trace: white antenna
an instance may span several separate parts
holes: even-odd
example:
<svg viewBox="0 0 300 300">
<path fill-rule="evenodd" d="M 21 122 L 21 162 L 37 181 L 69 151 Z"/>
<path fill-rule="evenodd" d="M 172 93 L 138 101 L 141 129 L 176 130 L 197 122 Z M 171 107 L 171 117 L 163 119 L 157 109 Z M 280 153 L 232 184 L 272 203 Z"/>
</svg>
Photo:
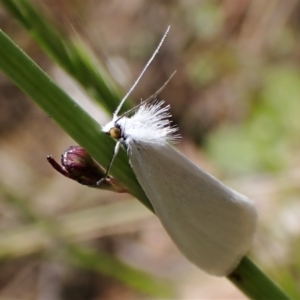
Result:
<svg viewBox="0 0 300 300">
<path fill-rule="evenodd" d="M 137 110 L 137 108 L 138 108 L 146 103 L 151 101 L 157 97 L 158 95 L 166 86 L 171 80 L 176 73 L 177 71 L 175 70 L 168 79 L 163 85 L 163 86 L 158 89 L 155 93 L 146 99 L 142 101 L 139 105 L 136 106 L 124 113 L 115 120 L 115 122 L 118 122 L 119 120 L 133 111 Z"/>
<path fill-rule="evenodd" d="M 137 85 L 147 69 L 155 57 L 162 45 L 170 29 L 170 27 L 169 25 L 159 44 L 155 51 L 149 60 L 139 76 L 133 85 L 121 101 L 119 105 L 113 115 L 113 116 L 117 116 L 121 108 L 126 100 L 132 92 L 136 86 Z"/>
</svg>

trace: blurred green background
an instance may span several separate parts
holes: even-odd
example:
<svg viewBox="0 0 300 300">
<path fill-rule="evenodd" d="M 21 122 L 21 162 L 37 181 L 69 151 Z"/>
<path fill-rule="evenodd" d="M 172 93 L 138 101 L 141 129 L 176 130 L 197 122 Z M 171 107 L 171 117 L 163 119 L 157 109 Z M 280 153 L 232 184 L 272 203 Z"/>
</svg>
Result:
<svg viewBox="0 0 300 300">
<path fill-rule="evenodd" d="M 171 106 L 174 123 L 179 125 L 182 141 L 177 147 L 196 163 L 235 189 L 256 201 L 259 217 L 258 230 L 250 256 L 295 299 L 300 298 L 299 272 L 300 194 L 300 161 L 299 157 L 300 114 L 300 2 L 295 0 L 277 1 L 269 0 L 183 1 L 95 1 L 45 0 L 35 2 L 36 8 L 48 17 L 67 39 L 80 39 L 96 61 L 100 61 L 111 78 L 106 80 L 123 97 L 151 55 L 167 26 L 171 24 L 171 30 L 160 52 L 131 97 L 137 103 L 157 90 L 176 68 L 177 74 L 160 96 Z M 156 281 L 166 281 L 175 291 L 177 299 L 246 299 L 228 280 L 207 276 L 188 263 L 176 249 L 156 218 L 138 202 L 128 195 L 87 188 L 60 176 L 46 161 L 46 155 L 50 153 L 58 160 L 65 149 L 74 143 L 56 124 L 0 72 L 0 260 L 0 299 L 156 299 L 164 297 Z M 62 87 L 81 106 L 102 125 L 110 118 L 58 65 L 49 58 L 24 28 L 9 14 L 0 1 L 0 27 Z M 125 280 L 131 276 L 136 282 L 139 270 L 144 282 L 137 288 Z M 105 260 L 110 273 L 96 266 Z M 120 261 L 127 264 L 122 276 L 117 274 L 121 271 Z M 68 245 L 56 235 L 57 230 L 61 232 Z M 152 289 L 152 295 L 143 283 Z"/>
</svg>

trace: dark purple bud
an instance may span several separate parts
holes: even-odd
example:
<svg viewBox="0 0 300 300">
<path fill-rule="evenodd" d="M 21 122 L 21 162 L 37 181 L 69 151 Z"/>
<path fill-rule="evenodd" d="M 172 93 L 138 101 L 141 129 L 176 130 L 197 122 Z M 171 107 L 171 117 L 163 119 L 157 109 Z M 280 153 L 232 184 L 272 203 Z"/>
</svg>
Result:
<svg viewBox="0 0 300 300">
<path fill-rule="evenodd" d="M 53 168 L 66 177 L 75 180 L 81 184 L 96 188 L 105 189 L 121 193 L 127 192 L 123 185 L 120 184 L 115 178 L 109 177 L 102 182 L 100 186 L 97 185 L 97 182 L 105 176 L 105 169 L 101 166 L 97 164 L 87 152 L 85 149 L 79 146 L 69 146 L 61 157 L 61 165 L 56 162 L 51 155 L 47 155 L 47 161 L 51 164 Z"/>
</svg>

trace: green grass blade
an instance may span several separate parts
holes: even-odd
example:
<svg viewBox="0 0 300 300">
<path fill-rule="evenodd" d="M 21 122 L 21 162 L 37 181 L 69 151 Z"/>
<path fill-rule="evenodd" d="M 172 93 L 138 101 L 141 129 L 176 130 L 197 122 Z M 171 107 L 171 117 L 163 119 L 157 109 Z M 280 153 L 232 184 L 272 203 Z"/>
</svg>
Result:
<svg viewBox="0 0 300 300">
<path fill-rule="evenodd" d="M 228 276 L 228 279 L 240 289 L 246 295 L 251 299 L 264 300 L 269 300 L 273 299 L 280 300 L 286 300 L 291 299 L 280 287 L 267 276 L 265 275 L 263 271 L 256 266 L 248 257 L 244 257 L 240 264 L 237 268 L 232 274 Z"/>
<path fill-rule="evenodd" d="M 149 295 L 162 297 L 173 298 L 175 293 L 173 291 L 164 281 L 160 281 L 147 274 L 130 267 L 116 259 L 105 253 L 93 250 L 93 249 L 69 245 L 65 250 L 65 259 L 75 265 L 99 272 L 118 279 L 123 282 L 132 287 Z"/>
<path fill-rule="evenodd" d="M 79 40 L 72 42 L 48 21 L 47 16 L 40 11 L 28 0 L 0 0 L 3 6 L 27 29 L 32 36 L 51 58 L 55 61 L 69 74 L 78 81 L 92 98 L 96 100 L 109 112 L 113 112 L 119 103 L 120 98 L 112 81 L 100 63 L 91 59 L 91 54 L 85 49 L 83 44 Z M 123 109 L 126 110 L 130 107 L 129 103 L 125 103 Z"/>
<path fill-rule="evenodd" d="M 164 280 L 158 279 L 125 263 L 114 256 L 99 249 L 95 250 L 91 248 L 77 244 L 71 243 L 67 233 L 68 230 L 61 218 L 56 220 L 44 217 L 34 211 L 26 204 L 30 202 L 25 199 L 21 199 L 3 186 L 0 186 L 1 193 L 5 200 L 16 207 L 30 224 L 33 228 L 32 234 L 24 238 L 28 241 L 29 236 L 35 239 L 29 248 L 31 252 L 23 253 L 28 255 L 43 250 L 48 254 L 54 251 L 54 257 L 63 253 L 63 261 L 68 262 L 72 265 L 78 267 L 88 270 L 98 272 L 119 280 L 131 287 L 143 293 L 157 297 L 170 297 L 174 296 L 173 290 L 168 282 Z M 6 230 L 5 234 L 0 234 L 0 245 L 2 241 L 0 252 L 0 257 L 2 254 L 2 259 L 16 258 L 12 254 L 20 254 L 20 244 L 17 244 L 20 240 L 17 235 L 12 234 L 16 230 L 12 230 L 10 235 Z M 128 206 L 134 209 L 134 203 L 131 201 L 133 205 L 127 205 L 123 203 L 111 204 L 101 207 L 100 211 L 98 210 L 98 218 L 103 217 L 102 220 L 109 215 L 114 216 L 121 213 Z M 111 218 L 107 218 L 105 226 L 105 219 L 100 227 L 104 228 L 109 226 L 108 222 L 112 222 Z M 37 243 L 38 249 L 33 246 L 41 233 L 42 239 Z M 22 225 L 21 232 L 22 240 L 26 231 Z M 124 221 L 126 222 L 126 217 L 123 219 L 119 218 L 118 226 Z M 17 246 L 15 253 L 12 253 L 13 245 Z M 54 243 L 59 245 L 57 252 L 57 247 L 52 247 Z M 78 222 L 78 212 L 76 218 Z M 114 221 L 117 221 L 113 216 Z"/>
</svg>

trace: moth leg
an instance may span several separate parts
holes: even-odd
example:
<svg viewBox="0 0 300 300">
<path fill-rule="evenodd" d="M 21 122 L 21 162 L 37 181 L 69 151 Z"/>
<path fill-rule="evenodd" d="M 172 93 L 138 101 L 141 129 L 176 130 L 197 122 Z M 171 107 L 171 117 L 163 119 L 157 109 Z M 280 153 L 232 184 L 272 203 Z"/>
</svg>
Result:
<svg viewBox="0 0 300 300">
<path fill-rule="evenodd" d="M 115 146 L 112 158 L 108 166 L 103 178 L 99 180 L 96 184 L 98 186 L 104 181 L 108 179 L 109 177 L 108 175 L 109 173 L 115 158 L 117 155 L 119 151 L 122 141 L 120 139 L 116 144 L 116 146 Z"/>
</svg>

